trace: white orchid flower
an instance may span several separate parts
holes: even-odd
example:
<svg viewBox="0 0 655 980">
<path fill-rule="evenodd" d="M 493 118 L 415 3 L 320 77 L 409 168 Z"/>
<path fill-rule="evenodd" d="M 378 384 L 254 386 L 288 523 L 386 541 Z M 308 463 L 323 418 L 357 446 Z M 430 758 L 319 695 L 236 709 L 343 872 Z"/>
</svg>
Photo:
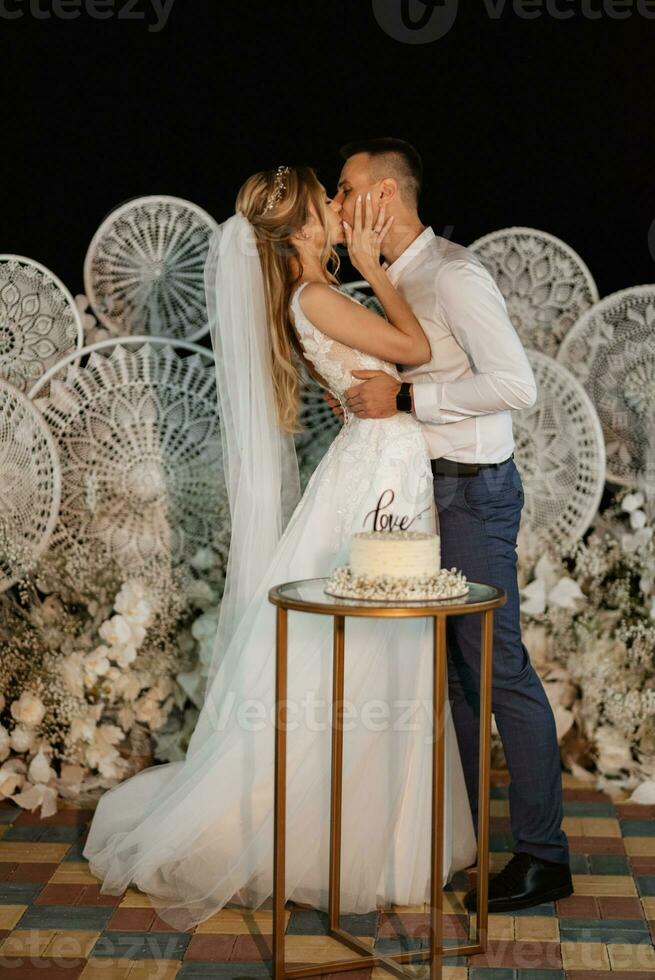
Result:
<svg viewBox="0 0 655 980">
<path fill-rule="evenodd" d="M 624 552 L 630 554 L 635 552 L 646 546 L 649 542 L 653 534 L 653 529 L 650 527 L 642 527 L 636 530 L 634 534 L 623 534 L 621 538 L 621 547 Z"/>
<path fill-rule="evenodd" d="M 9 757 L 10 753 L 10 736 L 8 731 L 4 726 L 0 724 L 0 761 L 3 761 Z"/>
<path fill-rule="evenodd" d="M 135 714 L 132 708 L 126 705 L 118 711 L 117 718 L 121 727 L 125 732 L 129 732 L 133 726 L 135 721 Z"/>
<path fill-rule="evenodd" d="M 646 805 L 651 805 L 655 804 L 655 779 L 650 779 L 643 782 L 635 788 L 631 795 L 626 802 L 643 804 Z"/>
<path fill-rule="evenodd" d="M 146 635 L 146 627 L 134 621 L 130 620 L 129 619 L 131 631 L 131 638 L 129 644 L 137 648 L 141 646 Z"/>
<path fill-rule="evenodd" d="M 31 784 L 26 781 L 23 785 L 22 791 L 9 797 L 22 808 L 29 810 L 34 810 L 40 806 L 41 808 L 41 817 L 47 817 L 57 813 L 57 789 L 42 783 Z"/>
<path fill-rule="evenodd" d="M 109 647 L 101 645 L 85 656 L 83 663 L 86 682 L 93 685 L 98 677 L 106 674 L 110 667 L 110 662 L 108 658 L 112 652 Z"/>
<path fill-rule="evenodd" d="M 530 615 L 539 615 L 545 612 L 547 600 L 547 590 L 545 580 L 536 579 L 520 590 L 521 595 L 525 597 L 520 606 L 521 611 Z"/>
<path fill-rule="evenodd" d="M 0 799 L 8 798 L 13 799 L 17 791 L 21 788 L 25 781 L 25 778 L 23 774 L 4 768 L 0 770 Z"/>
<path fill-rule="evenodd" d="M 644 495 L 639 491 L 637 492 L 628 494 L 623 498 L 622 505 L 622 509 L 626 512 L 630 513 L 636 510 L 644 503 Z"/>
<path fill-rule="evenodd" d="M 548 592 L 548 603 L 562 608 L 576 610 L 576 600 L 587 598 L 579 587 L 578 583 L 569 577 L 563 575 L 552 589 Z"/>
<path fill-rule="evenodd" d="M 43 752 L 38 752 L 31 761 L 28 768 L 28 778 L 35 784 L 47 784 L 56 775 Z"/>
<path fill-rule="evenodd" d="M 107 747 L 106 744 L 101 742 L 98 746 L 89 746 L 86 751 L 86 761 L 90 767 L 95 768 L 105 777 L 111 779 L 118 777 L 120 774 L 120 767 L 121 759 L 120 755 L 116 749 L 112 747 Z"/>
<path fill-rule="evenodd" d="M 143 582 L 139 579 L 130 579 L 123 584 L 117 596 L 115 604 L 115 608 L 119 611 L 119 605 L 126 607 L 132 606 L 147 597 L 147 590 Z"/>
<path fill-rule="evenodd" d="M 100 627 L 99 634 L 110 646 L 119 646 L 127 643 L 131 640 L 132 634 L 131 626 L 127 619 L 121 615 L 116 615 L 105 621 Z"/>
<path fill-rule="evenodd" d="M 178 673 L 176 678 L 179 685 L 182 690 L 195 705 L 200 706 L 202 702 L 202 691 L 204 684 L 204 677 L 198 665 L 193 671 Z"/>
<path fill-rule="evenodd" d="M 82 697 L 84 693 L 84 679 L 82 669 L 85 655 L 83 651 L 75 651 L 67 656 L 62 662 L 60 666 L 60 671 L 61 677 L 68 691 L 77 697 Z"/>
<path fill-rule="evenodd" d="M 46 709 L 43 703 L 39 697 L 27 691 L 23 691 L 19 699 L 12 702 L 10 709 L 12 716 L 16 721 L 25 725 L 35 727 L 39 725 L 45 716 Z"/>
<path fill-rule="evenodd" d="M 207 582 L 200 580 L 194 580 L 188 588 L 187 595 L 190 601 L 196 606 L 201 609 L 206 609 L 214 605 L 218 599 L 218 595 Z"/>
<path fill-rule="evenodd" d="M 24 784 L 27 767 L 25 761 L 16 757 L 11 757 L 0 766 L 0 800 L 6 797 L 10 798 Z"/>
<path fill-rule="evenodd" d="M 206 611 L 193 622 L 191 629 L 191 633 L 196 641 L 201 642 L 205 639 L 213 638 L 216 632 L 218 617 L 218 608 L 213 608 L 210 610 Z"/>
<path fill-rule="evenodd" d="M 544 613 L 548 605 L 552 605 L 567 609 L 576 610 L 576 600 L 587 599 L 579 586 L 574 580 L 567 576 L 559 576 L 557 570 L 548 556 L 543 554 L 535 567 L 535 578 L 520 591 L 524 599 L 520 606 L 521 611 L 530 615 L 539 615 Z"/>
<path fill-rule="evenodd" d="M 132 583 L 126 583 L 117 596 L 114 605 L 115 610 L 122 615 L 129 621 L 140 625 L 147 626 L 152 618 L 153 610 L 152 606 L 141 587 L 137 587 Z"/>
<path fill-rule="evenodd" d="M 32 751 L 34 746 L 34 731 L 22 725 L 16 725 L 12 731 L 10 737 L 11 748 L 16 752 L 21 753 Z M 0 744 L 1 742 L 1 732 L 0 734 Z"/>
<path fill-rule="evenodd" d="M 79 717 L 72 720 L 70 728 L 70 737 L 73 742 L 83 740 L 90 743 L 94 740 L 96 731 L 96 723 L 94 719 L 90 717 Z"/>
<path fill-rule="evenodd" d="M 123 644 L 112 647 L 110 653 L 111 659 L 115 661 L 118 665 L 124 668 L 128 666 L 136 659 L 137 653 L 136 647 L 132 644 Z"/>
<path fill-rule="evenodd" d="M 630 521 L 631 527 L 635 530 L 637 530 L 645 527 L 646 523 L 646 515 L 644 511 L 640 509 L 636 509 L 630 512 Z"/>
<path fill-rule="evenodd" d="M 114 688 L 117 694 L 121 696 L 127 701 L 133 701 L 138 695 L 142 686 L 141 678 L 128 670 L 122 670 L 119 675 L 114 681 Z"/>
<path fill-rule="evenodd" d="M 124 732 L 119 726 L 108 723 L 102 723 L 97 730 L 97 743 L 103 742 L 109 745 L 115 745 L 120 743 L 124 737 Z"/>
<path fill-rule="evenodd" d="M 535 568 L 535 578 L 544 580 L 550 588 L 557 581 L 558 575 L 558 571 L 548 554 L 543 554 L 537 562 Z"/>
<path fill-rule="evenodd" d="M 213 550 L 207 547 L 200 547 L 194 554 L 190 561 L 190 565 L 195 569 L 199 571 L 205 571 L 210 569 L 216 564 L 217 558 Z"/>
</svg>

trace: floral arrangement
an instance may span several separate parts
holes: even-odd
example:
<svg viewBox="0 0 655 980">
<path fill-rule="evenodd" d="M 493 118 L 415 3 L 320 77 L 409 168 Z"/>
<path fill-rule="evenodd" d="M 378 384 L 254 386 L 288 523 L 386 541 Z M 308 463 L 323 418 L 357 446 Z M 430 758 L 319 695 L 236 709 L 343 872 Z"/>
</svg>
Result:
<svg viewBox="0 0 655 980">
<path fill-rule="evenodd" d="M 553 706 L 564 765 L 574 773 L 612 795 L 632 791 L 632 800 L 655 803 L 655 548 L 652 504 L 639 492 L 619 490 L 607 508 L 599 513 L 588 535 L 566 554 L 544 553 L 533 567 L 520 567 L 523 627 L 523 638 Z"/>
<path fill-rule="evenodd" d="M 107 553 L 68 546 L 65 555 L 52 548 L 20 582 L 0 597 L 0 796 L 46 816 L 56 811 L 59 799 L 91 800 L 147 764 L 183 759 L 202 703 L 218 620 L 229 545 L 229 521 L 210 547 L 199 548 L 186 569 L 170 569 L 160 555 L 126 578 Z M 655 798 L 655 547 L 652 508 L 641 494 L 621 490 L 599 515 L 586 538 L 567 554 L 543 553 L 537 560 L 523 557 L 519 563 L 524 641 L 553 706 L 564 765 L 576 775 L 611 793 L 632 792 L 632 799 L 651 803 Z M 301 478 L 305 483 L 314 463 L 303 459 Z M 496 759 L 502 764 L 502 750 L 496 740 Z"/>
<path fill-rule="evenodd" d="M 54 551 L 15 587 L 0 597 L 0 798 L 9 798 L 19 805 L 47 816 L 56 811 L 58 798 L 90 800 L 155 759 L 165 761 L 183 757 L 202 699 L 202 657 L 208 662 L 223 582 L 225 554 L 209 548 L 198 549 L 188 570 L 165 569 L 161 560 L 143 566 L 142 574 L 122 581 L 119 567 L 99 554 L 91 564 L 87 548 L 78 555 L 70 547 L 65 555 Z"/>
</svg>

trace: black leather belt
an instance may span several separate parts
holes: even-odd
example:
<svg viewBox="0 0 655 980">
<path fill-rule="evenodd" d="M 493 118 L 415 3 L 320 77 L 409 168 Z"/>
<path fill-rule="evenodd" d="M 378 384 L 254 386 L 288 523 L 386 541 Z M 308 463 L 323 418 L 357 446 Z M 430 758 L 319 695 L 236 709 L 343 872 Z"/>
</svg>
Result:
<svg viewBox="0 0 655 980">
<path fill-rule="evenodd" d="M 475 476 L 482 468 L 496 468 L 513 458 L 513 453 L 507 459 L 496 463 L 468 463 L 451 460 L 444 457 L 435 459 L 431 459 L 431 465 L 432 471 L 435 476 L 441 475 L 446 476 Z"/>
</svg>

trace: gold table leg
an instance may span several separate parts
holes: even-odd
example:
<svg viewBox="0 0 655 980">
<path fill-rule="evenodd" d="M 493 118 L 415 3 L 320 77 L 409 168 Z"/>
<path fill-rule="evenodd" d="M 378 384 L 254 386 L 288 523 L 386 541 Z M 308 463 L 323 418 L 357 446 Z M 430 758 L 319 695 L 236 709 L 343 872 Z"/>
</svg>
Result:
<svg viewBox="0 0 655 980">
<path fill-rule="evenodd" d="M 273 887 L 273 926 L 272 949 L 275 980 L 284 980 L 285 893 L 285 834 L 286 788 L 286 726 L 287 662 L 287 610 L 277 606 L 276 631 L 275 729 L 274 781 L 275 787 L 274 824 Z"/>
<path fill-rule="evenodd" d="M 344 668 L 345 632 L 345 616 L 339 615 L 334 617 L 333 638 L 333 670 L 331 768 L 330 841 L 329 870 L 328 930 L 339 930 L 340 902 L 342 800 L 343 728 Z"/>
<path fill-rule="evenodd" d="M 444 712 L 446 685 L 446 619 L 443 615 L 433 617 L 433 742 L 431 824 L 431 878 L 430 923 L 431 946 L 429 963 L 431 980 L 441 980 L 442 972 L 443 912 L 443 824 L 444 802 Z"/>
<path fill-rule="evenodd" d="M 476 887 L 476 911 L 474 928 L 472 938 L 481 953 L 487 949 L 488 925 L 489 838 L 491 725 L 493 648 L 493 610 L 482 613 L 481 642 L 480 698 L 480 729 L 478 791 L 478 861 Z"/>
</svg>

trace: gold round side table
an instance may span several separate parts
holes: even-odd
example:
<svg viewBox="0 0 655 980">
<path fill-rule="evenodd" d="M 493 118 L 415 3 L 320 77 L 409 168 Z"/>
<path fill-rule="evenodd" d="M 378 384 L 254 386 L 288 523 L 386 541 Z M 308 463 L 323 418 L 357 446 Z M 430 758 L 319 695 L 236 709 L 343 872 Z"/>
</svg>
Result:
<svg viewBox="0 0 655 980">
<path fill-rule="evenodd" d="M 441 980 L 442 957 L 483 953 L 487 945 L 489 838 L 493 611 L 506 603 L 506 593 L 497 587 L 468 581 L 469 593 L 458 599 L 386 603 L 333 597 L 324 591 L 327 577 L 285 583 L 271 588 L 267 597 L 277 607 L 276 627 L 273 918 L 273 950 L 274 980 L 282 980 L 379 966 L 398 977 L 416 979 L 399 965 L 415 960 L 429 960 L 430 980 Z M 431 845 L 430 947 L 393 954 L 373 953 L 365 943 L 339 926 L 340 898 L 345 617 L 431 617 L 433 621 L 433 737 Z M 328 935 L 359 954 L 358 958 L 287 969 L 284 953 L 286 782 L 287 616 L 288 610 L 333 616 L 333 639 L 330 838 L 328 912 Z M 481 613 L 480 727 L 478 789 L 477 907 L 467 944 L 444 947 L 442 922 L 443 828 L 441 819 L 444 803 L 444 715 L 447 684 L 446 618 Z"/>
</svg>

